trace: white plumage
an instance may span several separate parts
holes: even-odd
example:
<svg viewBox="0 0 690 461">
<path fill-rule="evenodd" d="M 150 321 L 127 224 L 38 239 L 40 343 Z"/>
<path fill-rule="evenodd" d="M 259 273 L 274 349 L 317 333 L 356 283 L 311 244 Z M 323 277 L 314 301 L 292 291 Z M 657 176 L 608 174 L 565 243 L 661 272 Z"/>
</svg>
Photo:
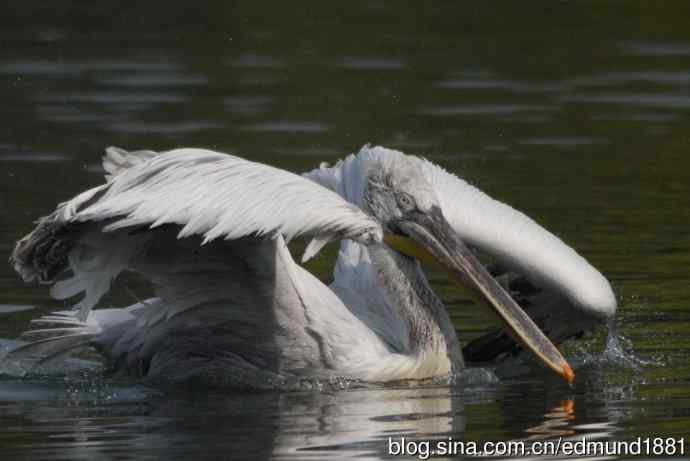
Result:
<svg viewBox="0 0 690 461">
<path fill-rule="evenodd" d="M 12 357 L 31 356 L 56 357 L 89 344 L 103 352 L 121 369 L 153 379 L 178 381 L 191 378 L 251 387 L 277 386 L 293 380 L 343 376 L 370 382 L 449 375 L 462 369 L 462 356 L 453 327 L 440 300 L 433 293 L 417 261 L 401 255 L 383 243 L 384 232 L 389 232 L 400 213 L 385 197 L 373 196 L 372 181 L 381 175 L 383 187 L 413 195 L 420 211 L 438 207 L 456 232 L 470 244 L 511 266 L 545 291 L 559 292 L 570 302 L 566 309 L 585 320 L 573 331 L 559 331 L 559 341 L 613 314 L 616 303 L 607 281 L 577 253 L 522 214 L 488 196 L 430 162 L 387 149 L 366 147 L 332 167 L 325 166 L 301 176 L 236 157 L 201 149 L 181 149 L 160 153 L 109 148 L 104 161 L 108 181 L 64 203 L 18 243 L 13 256 L 14 266 L 24 279 L 55 283 L 50 294 L 61 300 L 83 293 L 74 317 L 64 312 L 37 320 L 42 324 L 53 322 L 61 327 L 34 331 L 33 337 L 49 337 L 16 350 Z M 124 309 L 93 309 L 124 269 L 140 273 L 152 283 L 157 296 Z M 311 238 L 303 259 L 314 256 L 328 241 L 342 241 L 331 287 L 326 286 L 294 261 L 285 244 L 295 237 Z M 492 342 L 483 345 L 482 351 L 496 348 Z"/>
<path fill-rule="evenodd" d="M 100 221 L 110 218 L 117 219 L 108 225 L 106 231 L 145 224 L 152 228 L 167 224 L 176 224 L 182 226 L 178 236 L 203 235 L 205 243 L 221 237 L 229 241 L 249 235 L 259 236 L 279 233 L 288 241 L 295 237 L 307 235 L 336 238 L 350 238 L 366 242 L 381 238 L 379 225 L 352 205 L 289 172 L 228 155 L 200 149 L 177 149 L 154 157 L 125 169 L 108 171 L 116 176 L 111 179 L 105 192 L 96 202 L 76 214 L 73 219 L 77 221 Z M 110 149 L 108 158 L 116 150 Z"/>
<path fill-rule="evenodd" d="M 560 291 L 571 301 L 592 315 L 603 317 L 613 316 L 616 308 L 616 300 L 607 280 L 581 256 L 555 236 L 534 222 L 531 218 L 507 205 L 495 200 L 476 188 L 428 161 L 423 161 L 423 167 L 432 184 L 441 192 L 438 196 L 445 214 L 453 227 L 464 240 L 521 272 L 529 275 L 535 283 L 544 283 Z"/>
<path fill-rule="evenodd" d="M 454 229 L 465 241 L 519 271 L 527 274 L 537 283 L 543 282 L 561 291 L 573 302 L 588 310 L 591 315 L 609 317 L 615 315 L 616 301 L 608 281 L 582 257 L 557 237 L 540 226 L 526 215 L 504 203 L 497 201 L 472 185 L 425 159 L 407 156 L 407 160 L 423 173 L 439 201 L 444 214 Z M 306 174 L 306 176 L 337 192 L 351 202 L 361 206 L 367 165 L 378 162 L 391 162 L 399 155 L 404 154 L 380 147 L 365 148 L 357 155 L 351 155 L 331 169 L 325 164 L 319 169 Z"/>
</svg>

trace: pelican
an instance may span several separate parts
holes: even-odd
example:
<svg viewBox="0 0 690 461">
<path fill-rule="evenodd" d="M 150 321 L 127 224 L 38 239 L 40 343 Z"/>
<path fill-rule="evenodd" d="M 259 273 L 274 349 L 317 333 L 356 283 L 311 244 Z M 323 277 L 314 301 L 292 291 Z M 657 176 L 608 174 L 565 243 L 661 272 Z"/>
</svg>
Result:
<svg viewBox="0 0 690 461">
<path fill-rule="evenodd" d="M 31 342 L 13 351 L 9 357 L 53 361 L 90 345 L 109 359 L 115 369 L 156 382 L 179 382 L 191 379 L 231 386 L 272 387 L 291 380 L 344 378 L 376 383 L 444 377 L 463 372 L 464 356 L 449 315 L 425 276 L 424 265 L 435 264 L 443 268 L 480 304 L 488 307 L 504 327 L 467 344 L 464 354 L 470 361 L 493 360 L 515 350 L 527 351 L 569 383 L 575 374 L 555 345 L 613 317 L 617 303 L 608 281 L 579 254 L 525 215 L 489 196 L 428 160 L 381 147 L 366 146 L 332 166 L 325 165 L 300 175 L 230 155 L 192 147 L 160 152 L 107 148 L 103 163 L 107 181 L 59 205 L 53 213 L 39 220 L 35 229 L 17 243 L 10 262 L 25 281 L 51 284 L 50 295 L 59 300 L 82 296 L 71 311 L 59 311 L 32 321 L 38 327 L 24 334 Z M 126 307 L 95 309 L 118 275 L 126 271 L 137 273 L 152 284 L 156 296 Z M 309 239 L 301 263 L 311 259 L 331 240 L 340 244 L 332 283 L 327 286 L 293 259 L 287 244 L 298 236 Z M 491 258 L 486 267 L 478 256 Z"/>
</svg>

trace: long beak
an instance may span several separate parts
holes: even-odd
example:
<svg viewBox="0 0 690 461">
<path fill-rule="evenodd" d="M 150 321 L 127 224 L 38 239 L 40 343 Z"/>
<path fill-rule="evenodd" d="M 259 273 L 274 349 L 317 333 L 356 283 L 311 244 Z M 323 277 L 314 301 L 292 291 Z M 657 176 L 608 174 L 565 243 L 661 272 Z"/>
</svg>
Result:
<svg viewBox="0 0 690 461">
<path fill-rule="evenodd" d="M 421 260 L 436 260 L 496 312 L 513 336 L 526 348 L 534 353 L 539 360 L 569 383 L 574 381 L 574 372 L 555 346 L 542 332 L 493 277 L 488 272 L 452 229 L 438 208 L 434 208 L 430 214 L 417 213 L 414 217 L 395 222 L 399 229 L 409 237 L 412 241 L 400 236 L 387 236 L 384 241 L 398 251 Z"/>
</svg>

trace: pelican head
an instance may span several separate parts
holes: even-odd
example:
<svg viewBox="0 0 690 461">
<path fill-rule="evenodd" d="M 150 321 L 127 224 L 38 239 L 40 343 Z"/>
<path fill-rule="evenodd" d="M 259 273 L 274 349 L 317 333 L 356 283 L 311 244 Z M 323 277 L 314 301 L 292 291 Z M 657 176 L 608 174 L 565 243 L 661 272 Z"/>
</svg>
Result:
<svg viewBox="0 0 690 461">
<path fill-rule="evenodd" d="M 481 303 L 489 307 L 503 323 L 508 333 L 547 366 L 568 382 L 572 382 L 574 375 L 571 368 L 554 345 L 535 324 L 525 312 L 488 272 L 469 248 L 461 235 L 445 216 L 443 206 L 431 181 L 427 162 L 419 158 L 386 149 L 375 148 L 359 154 L 364 180 L 361 185 L 361 206 L 381 224 L 384 232 L 384 241 L 389 247 L 402 254 L 422 262 L 439 264 Z"/>
</svg>

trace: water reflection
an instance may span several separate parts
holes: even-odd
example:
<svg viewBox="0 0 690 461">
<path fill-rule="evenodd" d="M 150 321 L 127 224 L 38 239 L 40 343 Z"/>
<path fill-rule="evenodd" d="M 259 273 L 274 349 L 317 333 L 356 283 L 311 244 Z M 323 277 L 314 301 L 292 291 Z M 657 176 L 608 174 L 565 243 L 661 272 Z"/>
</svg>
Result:
<svg viewBox="0 0 690 461">
<path fill-rule="evenodd" d="M 92 373 L 82 377 L 45 381 L 0 381 L 0 401 L 15 403 L 0 405 L 0 415 L 6 423 L 0 438 L 7 443 L 0 453 L 7 456 L 23 453 L 35 459 L 86 459 L 90 456 L 111 454 L 174 458 L 197 455 L 202 450 L 205 456 L 289 459 L 387 459 L 392 442 L 430 442 L 431 449 L 438 441 L 475 442 L 480 448 L 485 441 L 524 441 L 528 448 L 531 443 L 561 437 L 565 440 L 611 440 L 620 429 L 616 422 L 619 415 L 597 415 L 598 422 L 584 422 L 576 407 L 584 404 L 579 397 L 552 402 L 559 396 L 548 396 L 541 411 L 537 402 L 545 396 L 539 386 L 506 386 L 498 384 L 464 387 L 445 387 L 280 393 L 242 393 L 194 388 L 169 390 L 164 393 L 132 384 L 103 381 Z M 526 425 L 512 407 L 516 397 L 532 409 L 534 422 Z M 493 425 L 496 418 L 514 421 L 510 432 L 501 435 Z M 491 408 L 496 404 L 503 410 L 497 415 Z M 20 442 L 29 431 L 29 444 Z M 580 413 L 589 411 L 585 403 Z"/>
<path fill-rule="evenodd" d="M 288 397 L 282 401 L 281 410 L 287 415 L 300 414 L 297 420 L 301 429 L 282 432 L 276 438 L 276 444 L 273 455 L 291 454 L 296 457 L 305 452 L 310 454 L 331 457 L 341 453 L 349 457 L 364 457 L 370 459 L 379 459 L 387 455 L 388 439 L 398 440 L 402 438 L 425 440 L 447 436 L 461 438 L 465 424 L 462 401 L 460 394 L 452 395 L 449 388 L 432 389 L 366 390 L 329 395 L 309 396 L 305 399 Z"/>
<path fill-rule="evenodd" d="M 105 378 L 97 363 L 74 359 L 47 375 L 27 375 L 22 379 L 0 377 L 0 417 L 7 423 L 0 437 L 7 445 L 0 449 L 0 455 L 14 456 L 20 452 L 34 459 L 87 459 L 94 456 L 127 456 L 136 453 L 137 458 L 184 457 L 203 455 L 208 457 L 225 456 L 258 459 L 386 459 L 395 443 L 421 442 L 430 451 L 439 442 L 483 446 L 483 442 L 524 442 L 528 450 L 532 443 L 550 440 L 617 440 L 621 421 L 628 417 L 618 403 L 634 397 L 612 394 L 614 387 L 605 377 L 613 369 L 577 369 L 579 379 L 577 389 L 554 388 L 541 376 L 531 381 L 499 381 L 489 370 L 473 369 L 466 372 L 467 378 L 452 386 L 401 388 L 356 387 L 346 390 L 322 386 L 320 390 L 297 392 L 246 393 L 232 389 L 184 388 L 152 389 L 133 382 Z M 594 402 L 589 396 L 606 394 L 601 402 Z M 31 443 L 21 442 L 29 432 Z M 11 349 L 15 344 L 5 341 L 4 346 Z"/>
<path fill-rule="evenodd" d="M 526 438 L 530 440 L 551 438 L 556 436 L 565 437 L 574 435 L 576 431 L 572 427 L 572 422 L 575 418 L 575 405 L 573 400 L 568 399 L 560 403 L 544 414 L 545 421 L 535 426 L 526 429 L 525 432 L 531 434 Z"/>
<path fill-rule="evenodd" d="M 206 456 L 301 459 L 308 457 L 379 459 L 387 455 L 388 438 L 413 437 L 421 440 L 446 434 L 461 437 L 464 427 L 461 399 L 447 388 L 404 390 L 365 390 L 331 393 L 257 394 L 241 395 L 190 391 L 166 394 L 163 399 L 150 390 L 102 385 L 89 388 L 73 385 L 17 383 L 0 382 L 0 397 L 23 401 L 21 405 L 0 408 L 0 415 L 7 422 L 1 438 L 8 444 L 0 452 L 7 456 L 23 453 L 35 459 L 83 459 L 100 454 L 124 455 L 136 453 L 138 457 L 179 457 L 198 454 L 201 446 Z M 27 429 L 40 440 L 27 445 L 18 441 Z"/>
</svg>

